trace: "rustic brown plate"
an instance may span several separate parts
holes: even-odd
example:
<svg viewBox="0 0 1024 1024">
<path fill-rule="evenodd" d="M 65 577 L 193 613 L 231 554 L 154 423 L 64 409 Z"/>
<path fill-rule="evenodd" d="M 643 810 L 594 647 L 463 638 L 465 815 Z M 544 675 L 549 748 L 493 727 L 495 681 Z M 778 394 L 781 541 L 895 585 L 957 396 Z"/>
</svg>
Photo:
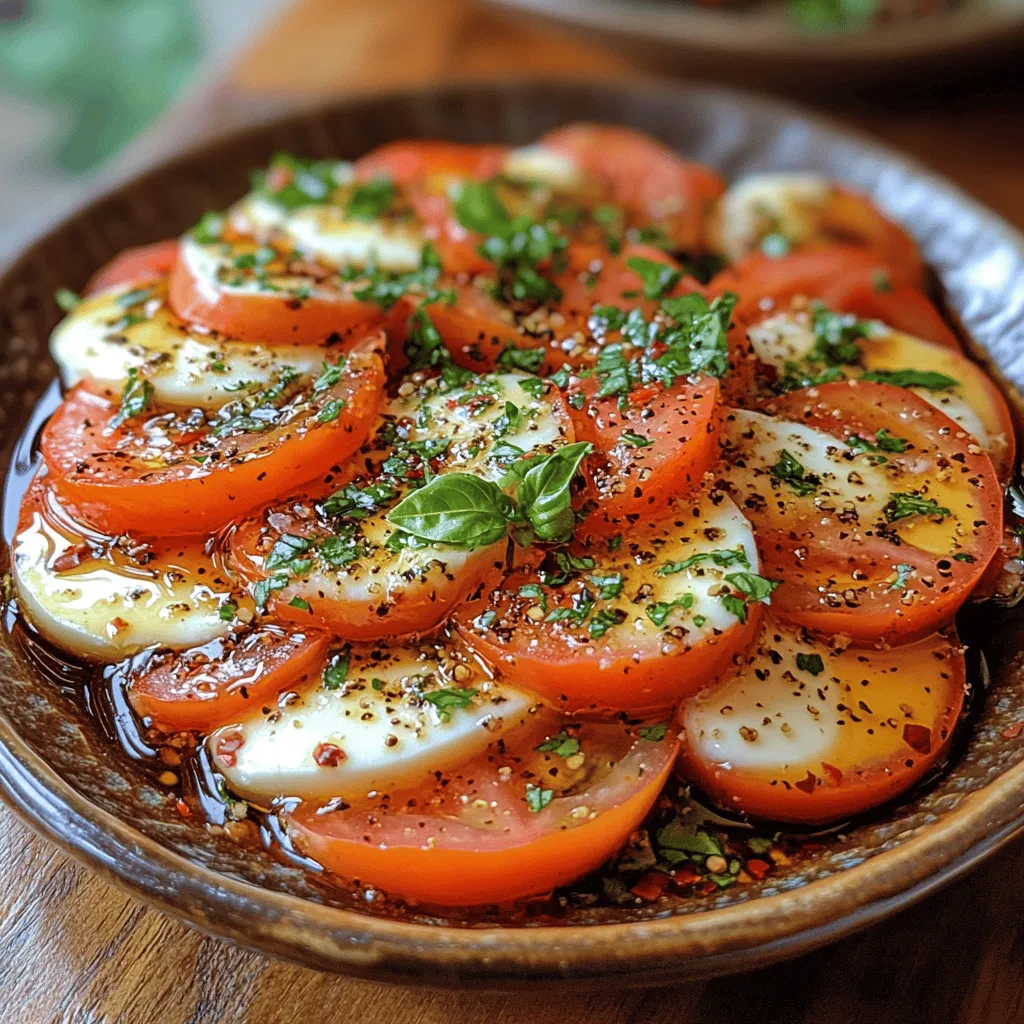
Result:
<svg viewBox="0 0 1024 1024">
<path fill-rule="evenodd" d="M 44 648 L 0 632 L 0 793 L 29 823 L 116 882 L 200 928 L 306 965 L 379 979 L 450 985 L 471 980 L 493 985 L 586 978 L 599 982 L 656 984 L 750 968 L 813 948 L 872 923 L 961 874 L 1024 828 L 1024 689 L 1015 619 L 989 610 L 969 634 L 981 637 L 992 677 L 950 770 L 927 788 L 830 838 L 780 876 L 671 906 L 569 910 L 561 926 L 540 926 L 528 916 L 502 925 L 494 917 L 388 912 L 319 883 L 313 874 L 208 834 L 196 820 L 184 820 L 142 767 L 121 754 L 82 707 L 73 689 L 42 664 Z M 0 431 L 8 451 L 55 373 L 46 353 L 47 336 L 60 315 L 51 297 L 56 286 L 80 287 L 95 267 L 123 247 L 180 233 L 206 209 L 223 206 L 246 189 L 246 172 L 282 148 L 314 156 L 353 157 L 394 137 L 417 136 L 522 143 L 571 118 L 588 118 L 634 124 L 731 176 L 757 168 L 815 169 L 868 192 L 915 234 L 954 311 L 1009 386 L 1024 384 L 1024 238 L 951 186 L 895 154 L 775 103 L 725 91 L 673 88 L 634 89 L 541 83 L 446 89 L 347 102 L 245 132 L 164 165 L 88 207 L 29 249 L 0 282 Z M 978 690 L 987 682 L 981 658 L 974 658 Z M 24 446 L 15 459 L 32 458 Z"/>
</svg>

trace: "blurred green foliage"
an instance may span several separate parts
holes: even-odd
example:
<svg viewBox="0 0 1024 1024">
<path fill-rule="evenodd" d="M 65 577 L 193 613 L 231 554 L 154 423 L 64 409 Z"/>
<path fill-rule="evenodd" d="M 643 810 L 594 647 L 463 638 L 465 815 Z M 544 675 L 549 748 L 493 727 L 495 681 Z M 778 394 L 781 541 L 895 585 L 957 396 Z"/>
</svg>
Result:
<svg viewBox="0 0 1024 1024">
<path fill-rule="evenodd" d="M 74 173 L 89 170 L 126 144 L 164 110 L 197 64 L 203 47 L 200 26 L 191 0 L 22 0 L 21 4 L 8 1 L 0 11 L 0 86 L 56 108 L 62 120 L 50 157 L 55 166 Z"/>
</svg>

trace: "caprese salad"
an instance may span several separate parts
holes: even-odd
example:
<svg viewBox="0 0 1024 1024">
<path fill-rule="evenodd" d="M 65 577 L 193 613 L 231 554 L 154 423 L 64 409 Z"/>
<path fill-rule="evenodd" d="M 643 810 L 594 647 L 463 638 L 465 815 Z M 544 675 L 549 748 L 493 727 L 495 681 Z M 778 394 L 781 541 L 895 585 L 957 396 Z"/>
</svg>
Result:
<svg viewBox="0 0 1024 1024">
<path fill-rule="evenodd" d="M 43 642 L 100 665 L 120 664 L 125 696 L 149 742 L 203 761 L 237 824 L 261 815 L 294 851 L 342 882 L 416 905 L 493 905 L 551 893 L 618 858 L 604 898 L 655 899 L 686 885 L 722 888 L 772 871 L 772 839 L 731 840 L 680 812 L 678 794 L 697 793 L 725 820 L 770 822 L 764 834 L 841 822 L 902 794 L 944 762 L 969 688 L 954 618 L 965 601 L 1004 588 L 1018 552 L 1004 529 L 1003 503 L 1016 459 L 1008 404 L 928 298 L 924 268 L 912 239 L 861 195 L 811 174 L 754 174 L 728 185 L 715 173 L 628 129 L 581 124 L 560 128 L 525 148 L 419 141 L 393 142 L 352 163 L 277 155 L 232 208 L 207 213 L 181 238 L 125 252 L 97 273 L 80 296 L 60 293 L 67 315 L 51 337 L 65 395 L 40 435 L 41 465 L 21 499 L 10 581 L 19 612 Z M 174 793 L 183 815 L 198 813 L 187 792 Z"/>
</svg>

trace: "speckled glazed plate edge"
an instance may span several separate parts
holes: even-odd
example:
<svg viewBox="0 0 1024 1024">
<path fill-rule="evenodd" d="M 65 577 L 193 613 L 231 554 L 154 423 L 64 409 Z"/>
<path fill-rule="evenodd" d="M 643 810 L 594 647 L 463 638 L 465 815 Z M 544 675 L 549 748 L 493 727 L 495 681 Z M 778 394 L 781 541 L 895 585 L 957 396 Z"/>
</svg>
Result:
<svg viewBox="0 0 1024 1024">
<path fill-rule="evenodd" d="M 597 983 L 658 984 L 752 968 L 814 948 L 872 923 L 955 878 L 1024 829 L 1024 697 L 1015 619 L 993 619 L 994 667 L 991 685 L 953 767 L 938 781 L 852 829 L 810 860 L 756 884 L 672 907 L 616 910 L 556 927 L 387 917 L 321 902 L 299 871 L 253 855 L 177 816 L 131 761 L 119 757 L 75 700 L 31 669 L 24 649 L 5 635 L 0 643 L 0 794 L 30 824 L 109 877 L 155 905 L 211 933 L 310 966 L 383 980 L 452 985 L 469 980 L 500 987 L 589 979 Z M 0 340 L 7 356 L 0 370 L 0 433 L 9 450 L 53 374 L 45 343 L 59 314 L 50 297 L 57 286 L 79 287 L 96 266 L 125 246 L 173 235 L 244 191 L 247 171 L 277 150 L 350 157 L 392 138 L 418 136 L 521 143 L 560 123 L 579 118 L 631 123 L 731 176 L 762 168 L 814 169 L 866 191 L 914 233 L 942 285 L 949 308 L 970 333 L 979 354 L 1011 390 L 1024 384 L 1024 238 L 952 186 L 882 147 L 776 102 L 716 89 L 524 83 L 499 86 L 460 86 L 344 102 L 248 130 L 165 164 L 89 206 L 33 245 L 0 280 Z"/>
</svg>

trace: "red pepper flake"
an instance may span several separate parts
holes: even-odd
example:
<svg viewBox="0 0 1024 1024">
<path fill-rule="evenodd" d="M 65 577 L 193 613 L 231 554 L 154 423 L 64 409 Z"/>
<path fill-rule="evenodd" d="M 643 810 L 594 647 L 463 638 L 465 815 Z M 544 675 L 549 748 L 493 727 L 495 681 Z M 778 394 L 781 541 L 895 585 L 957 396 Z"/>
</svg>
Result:
<svg viewBox="0 0 1024 1024">
<path fill-rule="evenodd" d="M 234 732 L 223 736 L 218 739 L 215 752 L 217 757 L 222 761 L 225 766 L 230 767 L 236 765 L 236 759 L 235 755 L 245 741 L 241 732 Z"/>
<path fill-rule="evenodd" d="M 175 806 L 177 811 L 182 818 L 189 818 L 191 814 L 188 804 L 183 799 L 178 799 Z"/>
<path fill-rule="evenodd" d="M 703 895 L 708 895 L 719 891 L 719 887 L 713 882 L 705 881 L 700 885 L 699 892 Z"/>
<path fill-rule="evenodd" d="M 812 794 L 818 782 L 818 778 L 808 770 L 805 779 L 794 783 L 796 788 L 808 794 Z"/>
<path fill-rule="evenodd" d="M 653 871 L 648 871 L 639 882 L 631 891 L 634 895 L 648 902 L 656 901 L 662 894 L 670 880 L 669 876 L 661 872 Z"/>
<path fill-rule="evenodd" d="M 89 545 L 83 542 L 66 550 L 53 561 L 52 566 L 53 570 L 58 573 L 66 572 L 78 567 L 84 561 L 91 557 L 92 551 Z"/>
<path fill-rule="evenodd" d="M 690 886 L 701 879 L 702 876 L 690 865 L 684 864 L 676 869 L 673 873 L 673 881 L 676 886 L 681 888 Z"/>
<path fill-rule="evenodd" d="M 760 880 L 764 878 L 771 866 L 768 862 L 760 859 L 751 859 L 746 862 L 745 867 L 748 873 L 756 879 Z"/>
<path fill-rule="evenodd" d="M 841 770 L 834 766 L 825 762 L 820 762 L 825 774 L 833 785 L 837 786 L 842 782 L 843 774 Z"/>
<path fill-rule="evenodd" d="M 314 749 L 312 757 L 318 766 L 325 767 L 335 767 L 348 758 L 341 748 L 334 744 L 321 742 Z"/>
<path fill-rule="evenodd" d="M 1008 740 L 1018 738 L 1024 730 L 1024 723 L 1017 723 L 1004 729 L 1001 734 L 1003 738 Z"/>
<path fill-rule="evenodd" d="M 929 754 L 932 748 L 931 739 L 931 730 L 924 726 L 913 723 L 908 723 L 904 726 L 903 735 L 904 741 L 916 751 L 923 755 Z"/>
</svg>

